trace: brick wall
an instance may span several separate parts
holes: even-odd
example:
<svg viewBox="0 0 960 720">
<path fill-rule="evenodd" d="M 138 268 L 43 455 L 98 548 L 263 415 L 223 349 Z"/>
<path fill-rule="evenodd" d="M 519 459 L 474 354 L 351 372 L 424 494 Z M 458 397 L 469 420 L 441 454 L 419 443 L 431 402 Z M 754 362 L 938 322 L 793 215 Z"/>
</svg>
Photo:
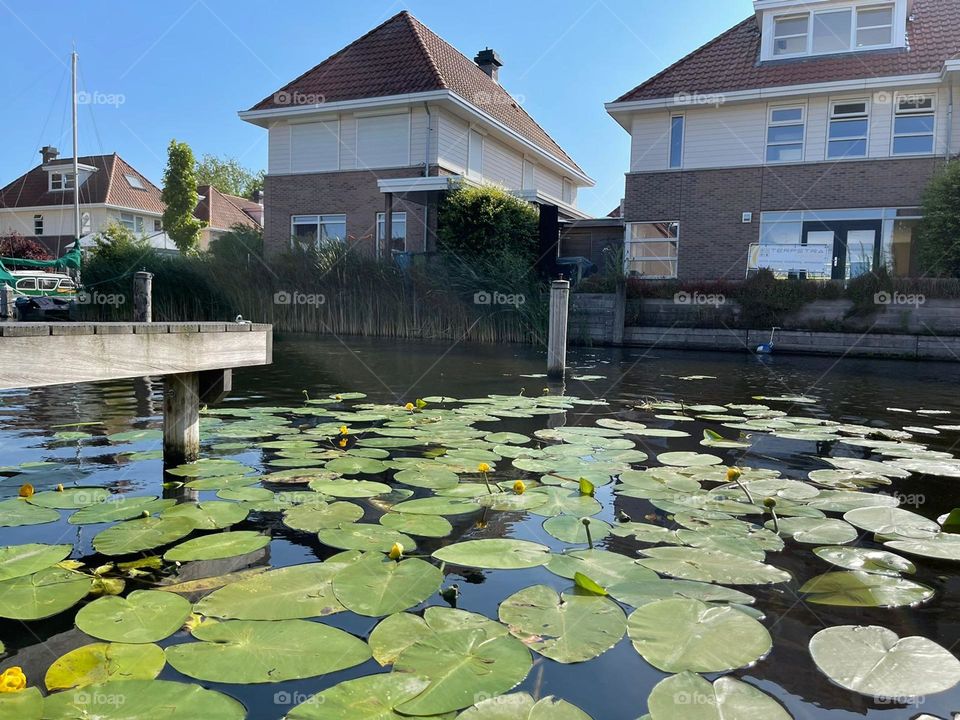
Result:
<svg viewBox="0 0 960 720">
<path fill-rule="evenodd" d="M 379 191 L 377 180 L 421 176 L 424 167 L 420 167 L 367 170 L 266 177 L 264 192 L 265 219 L 264 224 L 264 246 L 266 255 L 279 254 L 289 247 L 291 232 L 291 219 L 292 215 L 327 214 L 347 214 L 347 233 L 350 244 L 370 254 L 375 253 L 376 213 L 384 211 L 385 195 Z M 394 212 L 407 212 L 407 250 L 417 252 L 433 249 L 436 226 L 436 203 L 432 203 L 429 209 L 428 228 L 428 247 L 424 249 L 424 204 L 400 195 L 394 195 Z M 418 201 L 425 197 L 413 195 Z"/>
<path fill-rule="evenodd" d="M 740 280 L 745 276 L 749 244 L 759 241 L 760 212 L 772 211 L 811 210 L 918 206 L 924 189 L 939 161 L 935 158 L 882 160 L 657 173 L 631 173 L 627 175 L 624 210 L 626 222 L 655 221 L 680 221 L 678 274 L 681 279 L 723 278 Z M 742 212 L 753 212 L 752 224 L 742 224 Z"/>
</svg>

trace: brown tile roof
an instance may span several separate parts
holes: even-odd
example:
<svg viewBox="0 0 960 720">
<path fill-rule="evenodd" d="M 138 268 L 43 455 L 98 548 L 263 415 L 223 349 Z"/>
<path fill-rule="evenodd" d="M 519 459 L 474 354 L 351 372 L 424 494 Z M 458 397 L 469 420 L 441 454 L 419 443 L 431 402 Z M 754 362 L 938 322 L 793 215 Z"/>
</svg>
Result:
<svg viewBox="0 0 960 720">
<path fill-rule="evenodd" d="M 872 51 L 759 63 L 760 51 L 760 30 L 755 17 L 750 17 L 621 97 L 616 102 L 668 98 L 680 93 L 716 93 L 844 80 L 856 80 L 880 77 L 940 72 L 945 61 L 960 54 L 960 2 L 956 0 L 915 0 L 911 20 L 908 24 L 908 49 Z"/>
<path fill-rule="evenodd" d="M 159 189 L 115 153 L 111 155 L 85 156 L 78 158 L 79 164 L 93 166 L 98 169 L 80 186 L 80 199 L 82 204 L 105 204 L 160 214 L 164 209 Z M 41 164 L 0 190 L 0 208 L 14 208 L 73 205 L 73 191 L 48 191 L 48 175 Z M 124 176 L 128 174 L 139 179 L 144 189 L 133 188 Z M 69 166 L 72 162 L 72 158 L 61 158 L 51 163 Z"/>
<path fill-rule="evenodd" d="M 276 101 L 283 93 L 321 96 L 324 103 L 418 93 L 447 89 L 490 115 L 537 146 L 583 172 L 566 153 L 501 86 L 487 75 L 473 62 L 407 12 L 402 11 L 254 106 L 251 111 L 288 107 Z"/>
<path fill-rule="evenodd" d="M 223 193 L 211 185 L 198 186 L 198 192 L 202 197 L 194 213 L 196 217 L 207 222 L 211 228 L 227 230 L 238 224 L 253 228 L 262 227 L 251 214 L 263 210 L 259 204 L 247 199 Z"/>
</svg>

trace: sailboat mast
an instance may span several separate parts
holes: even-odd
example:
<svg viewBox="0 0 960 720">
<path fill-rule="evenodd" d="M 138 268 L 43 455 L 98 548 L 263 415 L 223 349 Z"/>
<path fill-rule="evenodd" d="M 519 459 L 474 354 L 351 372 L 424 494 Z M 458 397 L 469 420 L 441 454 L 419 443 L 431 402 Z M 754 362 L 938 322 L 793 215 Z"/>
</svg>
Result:
<svg viewBox="0 0 960 720">
<path fill-rule="evenodd" d="M 79 172 L 78 149 L 78 102 L 77 79 L 77 68 L 78 56 L 75 49 L 72 54 L 72 120 L 73 142 L 73 171 L 74 193 L 74 219 L 75 239 L 79 240 L 81 231 L 80 222 Z"/>
</svg>

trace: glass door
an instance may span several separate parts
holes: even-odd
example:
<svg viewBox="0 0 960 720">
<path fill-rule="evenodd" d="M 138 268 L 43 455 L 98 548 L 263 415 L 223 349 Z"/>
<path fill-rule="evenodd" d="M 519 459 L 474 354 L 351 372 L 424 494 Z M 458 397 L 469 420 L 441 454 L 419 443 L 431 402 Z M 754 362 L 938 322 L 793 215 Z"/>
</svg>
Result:
<svg viewBox="0 0 960 720">
<path fill-rule="evenodd" d="M 879 266 L 880 242 L 882 231 L 882 220 L 866 220 L 864 221 L 807 222 L 803 223 L 802 244 L 827 244 L 832 242 L 833 248 L 832 267 L 830 271 L 830 277 L 835 280 L 848 280 L 864 274 Z"/>
</svg>

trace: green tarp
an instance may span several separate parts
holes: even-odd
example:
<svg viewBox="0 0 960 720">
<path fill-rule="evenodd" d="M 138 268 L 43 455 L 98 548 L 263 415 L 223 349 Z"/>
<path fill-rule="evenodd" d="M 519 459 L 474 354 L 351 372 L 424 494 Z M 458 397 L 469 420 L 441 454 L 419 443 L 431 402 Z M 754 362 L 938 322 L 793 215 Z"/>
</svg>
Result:
<svg viewBox="0 0 960 720">
<path fill-rule="evenodd" d="M 5 264 L 20 268 L 49 269 L 64 271 L 71 269 L 79 269 L 81 264 L 81 251 L 79 241 L 76 241 L 72 248 L 59 258 L 52 260 L 32 260 L 17 258 L 0 257 L 0 283 L 13 284 L 15 279 L 6 268 Z"/>
</svg>

